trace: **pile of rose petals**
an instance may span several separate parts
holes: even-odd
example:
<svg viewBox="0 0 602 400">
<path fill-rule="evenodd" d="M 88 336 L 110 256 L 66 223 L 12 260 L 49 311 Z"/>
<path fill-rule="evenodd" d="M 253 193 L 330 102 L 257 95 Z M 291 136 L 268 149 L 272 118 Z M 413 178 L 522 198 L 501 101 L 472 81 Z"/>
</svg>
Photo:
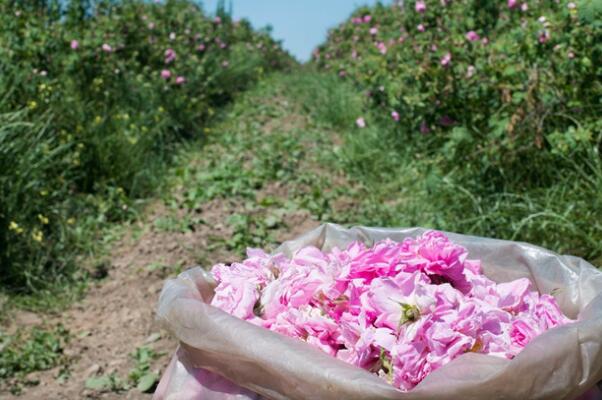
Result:
<svg viewBox="0 0 602 400">
<path fill-rule="evenodd" d="M 343 250 L 336 248 L 327 253 L 311 246 L 300 249 L 290 258 L 282 254 L 269 255 L 261 250 L 248 249 L 248 258 L 241 263 L 215 265 L 211 271 L 218 283 L 212 305 L 251 323 L 291 337 L 298 338 L 341 360 L 376 373 L 399 389 L 410 390 L 431 372 L 466 352 L 476 352 L 510 359 L 517 355 L 533 338 L 550 328 L 571 322 L 560 310 L 554 298 L 531 290 L 529 279 L 524 278 L 505 283 L 496 283 L 482 275 L 479 260 L 467 260 L 467 249 L 453 243 L 442 232 L 430 231 L 417 238 L 408 238 L 402 242 L 384 240 L 370 247 L 356 241 Z"/>
</svg>

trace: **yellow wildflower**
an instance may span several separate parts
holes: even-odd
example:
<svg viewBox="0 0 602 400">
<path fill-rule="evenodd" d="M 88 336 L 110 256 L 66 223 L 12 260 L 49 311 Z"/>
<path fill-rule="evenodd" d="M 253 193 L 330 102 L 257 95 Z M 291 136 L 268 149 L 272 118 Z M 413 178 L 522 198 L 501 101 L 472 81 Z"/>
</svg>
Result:
<svg viewBox="0 0 602 400">
<path fill-rule="evenodd" d="M 97 115 L 94 120 L 95 124 L 99 124 L 103 121 L 102 120 L 101 116 Z"/>
<path fill-rule="evenodd" d="M 28 108 L 32 110 L 35 110 L 33 109 L 37 108 L 37 102 L 33 100 L 32 100 L 28 102 Z"/>
<path fill-rule="evenodd" d="M 42 214 L 38 214 L 38 218 L 42 224 L 47 225 L 49 223 L 49 219 L 43 215 Z"/>
<path fill-rule="evenodd" d="M 42 241 L 44 237 L 43 234 L 40 230 L 34 230 L 32 233 L 32 237 L 34 241 L 40 242 Z"/>
<path fill-rule="evenodd" d="M 23 228 L 20 227 L 16 222 L 12 221 L 11 221 L 9 225 L 9 229 L 13 231 L 18 234 L 20 234 L 23 232 Z"/>
<path fill-rule="evenodd" d="M 72 225 L 75 223 L 75 219 L 72 217 L 67 219 L 67 224 Z"/>
</svg>

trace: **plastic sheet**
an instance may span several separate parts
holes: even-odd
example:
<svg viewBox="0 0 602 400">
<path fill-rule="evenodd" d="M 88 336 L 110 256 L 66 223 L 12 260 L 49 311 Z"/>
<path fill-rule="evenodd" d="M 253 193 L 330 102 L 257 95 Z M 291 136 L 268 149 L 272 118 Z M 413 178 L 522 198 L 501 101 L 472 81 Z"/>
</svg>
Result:
<svg viewBox="0 0 602 400">
<path fill-rule="evenodd" d="M 155 399 L 213 399 L 217 400 L 244 399 L 318 399 L 322 400 L 397 399 L 403 400 L 450 399 L 476 400 L 487 399 L 602 399 L 596 383 L 602 380 L 602 272 L 580 258 L 560 255 L 529 244 L 448 233 L 450 239 L 468 249 L 470 258 L 482 260 L 484 274 L 498 283 L 526 277 L 538 291 L 554 295 L 564 313 L 578 322 L 549 330 L 529 343 L 521 353 L 512 360 L 474 353 L 465 354 L 430 374 L 415 388 L 408 392 L 401 392 L 368 372 L 338 360 L 305 343 L 247 323 L 207 304 L 211 300 L 215 283 L 209 274 L 198 267 L 185 272 L 176 278 L 166 282 L 159 301 L 158 317 L 180 342 L 180 346 L 157 388 Z M 331 224 L 326 224 L 296 239 L 284 243 L 275 251 L 290 254 L 301 247 L 313 245 L 325 250 L 344 246 L 358 239 L 368 244 L 385 238 L 400 241 L 409 236 L 414 237 L 424 232 L 423 228 L 391 229 L 358 227 L 347 229 Z"/>
</svg>

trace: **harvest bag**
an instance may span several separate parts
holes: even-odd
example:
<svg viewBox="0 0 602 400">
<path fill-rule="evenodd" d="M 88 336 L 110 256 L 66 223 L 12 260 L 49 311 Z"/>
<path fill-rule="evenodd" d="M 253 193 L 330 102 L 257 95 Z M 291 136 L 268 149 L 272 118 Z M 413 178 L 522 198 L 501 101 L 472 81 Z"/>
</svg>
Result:
<svg viewBox="0 0 602 400">
<path fill-rule="evenodd" d="M 407 400 L 448 399 L 478 400 L 485 399 L 601 399 L 601 393 L 595 384 L 602 379 L 602 273 L 584 260 L 571 256 L 563 256 L 530 244 L 448 233 L 451 241 L 467 248 L 471 259 L 481 259 L 484 275 L 497 282 L 505 282 L 526 277 L 540 293 L 553 293 L 564 313 L 577 322 L 554 328 L 535 338 L 512 360 L 474 353 L 466 353 L 428 375 L 421 383 L 409 392 L 401 392 L 371 373 L 338 360 L 303 342 L 250 324 L 209 305 L 216 284 L 209 274 L 198 267 L 187 271 L 166 282 L 159 301 L 158 318 L 179 340 L 180 344 L 153 397 L 160 400 L 302 399 L 330 400 L 391 399 Z M 393 229 L 358 227 L 348 229 L 332 224 L 326 224 L 280 246 L 276 251 L 288 254 L 310 244 L 324 250 L 343 247 L 357 239 L 368 244 L 387 238 L 397 241 L 423 234 L 423 228 Z"/>
</svg>

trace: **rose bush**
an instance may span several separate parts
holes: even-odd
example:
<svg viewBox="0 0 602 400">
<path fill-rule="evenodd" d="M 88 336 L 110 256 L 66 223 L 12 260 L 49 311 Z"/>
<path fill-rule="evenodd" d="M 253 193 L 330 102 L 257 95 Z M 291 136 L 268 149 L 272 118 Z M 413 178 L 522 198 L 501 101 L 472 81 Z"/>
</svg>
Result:
<svg viewBox="0 0 602 400">
<path fill-rule="evenodd" d="M 173 144 L 184 139 L 202 137 L 207 119 L 236 94 L 269 72 L 290 66 L 292 60 L 266 32 L 253 30 L 247 21 L 234 21 L 221 6 L 215 17 L 208 16 L 196 3 L 184 0 L 161 2 L 130 1 L 124 2 L 105 1 L 91 2 L 74 0 L 69 2 L 46 1 L 0 2 L 0 76 L 2 125 L 0 171 L 0 282 L 19 289 L 43 287 L 54 273 L 66 269 L 76 240 L 82 239 L 81 221 L 90 220 L 92 235 L 98 223 L 130 217 L 132 200 L 148 194 L 155 185 L 162 165 L 172 157 Z"/>
<path fill-rule="evenodd" d="M 489 182 L 519 181 L 540 183 L 556 179 L 553 168 L 523 168 L 526 163 L 539 166 L 543 163 L 567 164 L 565 158 L 579 157 L 584 150 L 599 145 L 602 126 L 600 121 L 602 86 L 600 79 L 602 60 L 602 8 L 598 2 L 588 0 L 551 2 L 535 0 L 496 2 L 472 0 L 421 0 L 404 2 L 404 7 L 378 5 L 372 8 L 359 8 L 349 20 L 331 31 L 327 42 L 314 52 L 314 61 L 321 68 L 337 72 L 341 78 L 351 80 L 364 90 L 381 117 L 390 121 L 395 140 L 403 147 L 411 143 L 416 149 L 431 153 L 436 151 L 454 167 L 459 163 L 471 163 L 486 171 Z"/>
</svg>

